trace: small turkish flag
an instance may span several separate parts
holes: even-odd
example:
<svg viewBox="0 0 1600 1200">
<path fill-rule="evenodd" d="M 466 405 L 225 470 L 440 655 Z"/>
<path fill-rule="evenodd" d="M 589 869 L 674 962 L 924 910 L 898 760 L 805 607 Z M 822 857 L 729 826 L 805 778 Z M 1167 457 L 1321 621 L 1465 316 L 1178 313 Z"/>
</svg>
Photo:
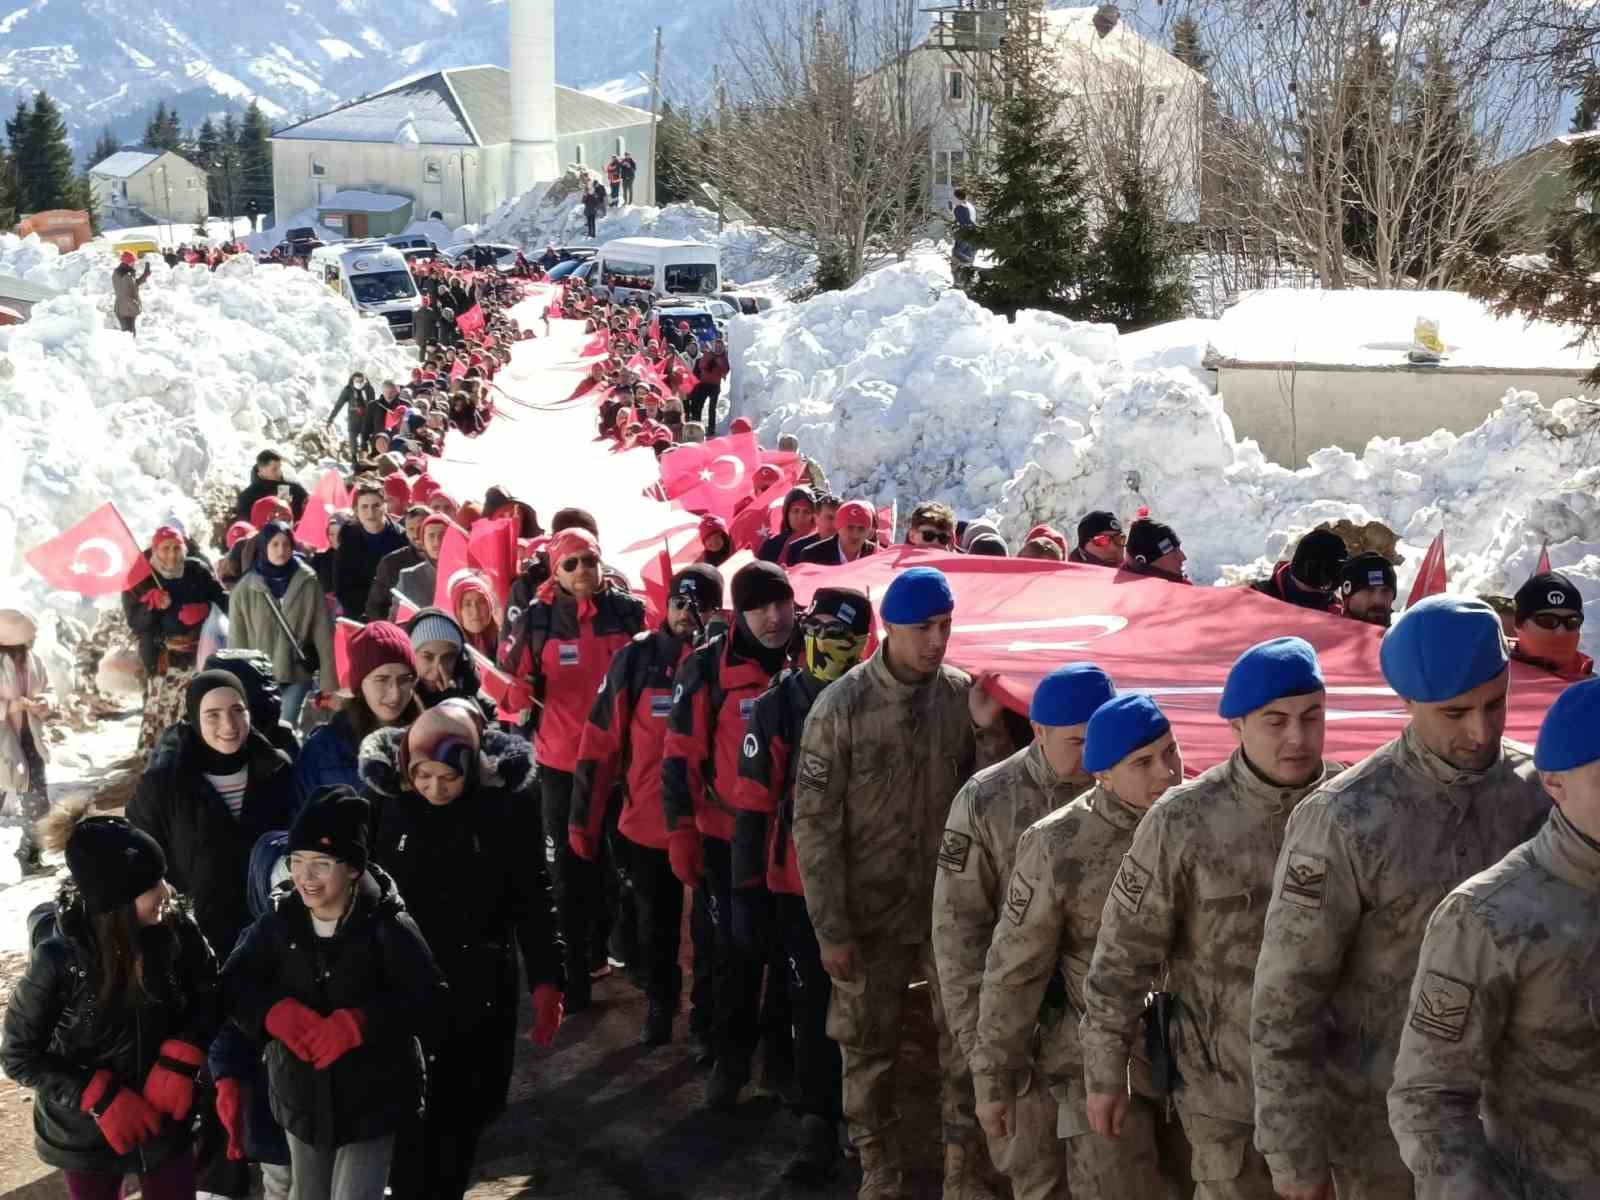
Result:
<svg viewBox="0 0 1600 1200">
<path fill-rule="evenodd" d="M 339 687 L 343 689 L 349 689 L 350 683 L 349 640 L 364 627 L 359 622 L 340 616 L 335 622 L 333 643 L 334 645 L 335 673 Z"/>
<path fill-rule="evenodd" d="M 485 319 L 480 304 L 474 303 L 472 307 L 461 313 L 457 318 L 457 328 L 461 333 L 470 337 L 474 337 L 484 329 Z"/>
<path fill-rule="evenodd" d="M 887 506 L 880 507 L 875 510 L 876 538 L 879 545 L 887 547 L 894 544 L 897 524 L 897 499 Z"/>
<path fill-rule="evenodd" d="M 752 434 L 737 434 L 674 447 L 659 459 L 661 479 L 669 499 L 678 501 L 684 509 L 698 513 L 712 513 L 731 521 L 738 502 L 751 494 L 756 469 L 760 466 L 760 451 Z"/>
<path fill-rule="evenodd" d="M 501 609 L 508 603 L 511 587 L 518 573 L 517 528 L 510 519 L 497 518 L 477 521 L 468 533 L 467 564 L 488 577 Z"/>
<path fill-rule="evenodd" d="M 501 670 L 488 658 L 469 646 L 468 651 L 478 669 L 481 689 L 495 702 L 503 717 L 513 713 L 526 713 L 536 703 L 530 686 Z"/>
<path fill-rule="evenodd" d="M 25 559 L 55 589 L 90 596 L 111 595 L 127 590 L 150 574 L 149 562 L 140 551 L 123 518 L 113 504 L 107 502 L 73 527 L 25 553 Z"/>
<path fill-rule="evenodd" d="M 1444 593 L 1447 589 L 1447 578 L 1443 532 L 1442 528 L 1429 546 L 1424 556 L 1407 603 L 1408 609 L 1427 596 Z"/>
<path fill-rule="evenodd" d="M 1535 574 L 1549 574 L 1552 570 L 1551 562 L 1548 551 L 1548 540 L 1542 544 L 1539 558 L 1535 570 Z"/>
</svg>

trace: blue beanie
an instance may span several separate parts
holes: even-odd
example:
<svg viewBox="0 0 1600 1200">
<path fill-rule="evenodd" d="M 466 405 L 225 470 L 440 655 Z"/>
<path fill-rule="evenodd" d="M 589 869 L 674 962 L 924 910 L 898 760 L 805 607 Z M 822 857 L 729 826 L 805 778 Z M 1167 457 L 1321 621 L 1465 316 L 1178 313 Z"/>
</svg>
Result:
<svg viewBox="0 0 1600 1200">
<path fill-rule="evenodd" d="M 1127 694 L 1112 699 L 1101 705 L 1089 719 L 1082 761 L 1083 769 L 1092 773 L 1109 770 L 1130 754 L 1161 737 L 1170 729 L 1170 723 L 1153 700 L 1145 694 Z"/>
<path fill-rule="evenodd" d="M 1298 637 L 1280 637 L 1256 644 L 1240 655 L 1231 668 L 1217 710 L 1222 719 L 1241 718 L 1283 697 L 1301 695 L 1323 690 L 1325 685 L 1315 650 L 1309 643 Z"/>
<path fill-rule="evenodd" d="M 1499 616 L 1483 601 L 1456 595 L 1431 595 L 1406 610 L 1386 633 L 1380 645 L 1380 666 L 1387 682 L 1401 698 L 1422 703 L 1436 703 L 1455 697 L 1494 679 L 1506 669 L 1508 656 Z"/>
<path fill-rule="evenodd" d="M 1055 668 L 1041 680 L 1034 691 L 1029 708 L 1029 720 L 1043 726 L 1071 726 L 1085 723 L 1099 707 L 1116 695 L 1115 688 L 1109 676 L 1099 667 L 1091 663 L 1076 663 Z"/>
<path fill-rule="evenodd" d="M 945 575 L 936 568 L 920 566 L 908 569 L 896 575 L 886 591 L 880 606 L 880 617 L 885 622 L 893 624 L 916 624 L 936 616 L 952 612 L 954 608 L 954 596 Z"/>
<path fill-rule="evenodd" d="M 1535 748 L 1535 765 L 1539 770 L 1554 772 L 1576 769 L 1600 758 L 1600 679 L 1590 679 L 1568 686 L 1550 706 L 1542 723 Z"/>
</svg>

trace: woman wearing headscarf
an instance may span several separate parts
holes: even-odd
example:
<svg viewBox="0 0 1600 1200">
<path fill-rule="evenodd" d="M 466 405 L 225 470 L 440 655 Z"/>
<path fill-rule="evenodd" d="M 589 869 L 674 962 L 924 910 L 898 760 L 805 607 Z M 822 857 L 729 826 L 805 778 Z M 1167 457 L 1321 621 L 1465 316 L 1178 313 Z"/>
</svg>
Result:
<svg viewBox="0 0 1600 1200">
<path fill-rule="evenodd" d="M 196 669 L 200 632 L 214 603 L 226 613 L 229 598 L 209 566 L 200 557 L 187 557 L 184 533 L 170 524 L 157 528 L 147 555 L 152 574 L 122 593 L 123 613 L 137 639 L 146 678 L 143 717 L 136 749 L 146 754 L 162 734 L 183 713 L 185 690 Z"/>
<path fill-rule="evenodd" d="M 489 582 L 483 575 L 469 568 L 463 568 L 456 571 L 448 582 L 448 591 L 451 609 L 465 636 L 467 644 L 492 660 L 497 652 L 499 640 L 499 607 Z"/>
<path fill-rule="evenodd" d="M 511 1074 L 517 1024 L 518 950 L 533 999 L 535 1045 L 550 1045 L 559 1027 L 565 977 L 564 958 L 540 846 L 538 812 L 534 806 L 532 749 L 524 739 L 482 726 L 478 713 L 462 700 L 449 700 L 423 714 L 407 729 L 380 729 L 362 744 L 361 771 L 366 796 L 373 806 L 371 856 L 393 878 L 448 983 L 441 1012 L 422 1035 L 427 1071 L 425 1117 L 399 1141 L 389 1177 L 393 1200 L 462 1200 L 481 1133 L 504 1107 Z"/>
<path fill-rule="evenodd" d="M 259 650 L 270 656 L 280 688 L 283 718 L 296 727 L 301 708 L 319 672 L 331 672 L 333 661 L 333 623 L 315 570 L 295 553 L 294 533 L 285 523 L 269 522 L 261 531 L 262 552 L 258 554 L 252 570 L 241 579 L 231 594 L 229 644 Z"/>
<path fill-rule="evenodd" d="M 591 946 L 603 946 L 604 909 L 599 864 L 587 862 L 574 854 L 564 833 L 569 823 L 573 781 L 582 729 L 614 654 L 644 628 L 644 603 L 613 586 L 601 571 L 599 541 L 586 529 L 574 525 L 552 536 L 548 549 L 552 575 L 540 584 L 535 599 L 502 643 L 501 666 L 531 683 L 535 700 L 535 757 L 540 767 L 541 809 L 549 847 L 553 847 L 553 883 L 567 951 L 567 1011 L 577 1011 L 589 1005 L 589 965 Z"/>
<path fill-rule="evenodd" d="M 41 660 L 32 650 L 37 628 L 33 617 L 16 609 L 0 609 L 0 793 L 15 793 L 23 826 L 16 854 L 23 877 L 44 872 L 34 825 L 49 809 L 46 770 L 50 746 L 41 721 L 48 709 L 49 680 Z"/>
<path fill-rule="evenodd" d="M 298 807 L 319 789 L 339 785 L 360 788 L 358 753 L 363 740 L 377 729 L 408 725 L 424 710 L 416 694 L 417 665 L 408 634 L 390 622 L 377 621 L 365 625 L 348 640 L 349 686 L 352 693 L 332 719 L 309 734 L 292 769 L 292 785 Z"/>
</svg>

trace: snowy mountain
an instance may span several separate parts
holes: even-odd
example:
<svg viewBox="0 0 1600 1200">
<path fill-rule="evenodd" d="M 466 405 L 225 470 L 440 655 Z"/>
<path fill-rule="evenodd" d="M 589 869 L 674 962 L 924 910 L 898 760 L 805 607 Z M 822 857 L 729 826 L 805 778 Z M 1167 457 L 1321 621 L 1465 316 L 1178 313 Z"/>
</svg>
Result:
<svg viewBox="0 0 1600 1200">
<path fill-rule="evenodd" d="M 12 0 L 13 9 L 0 2 L 0 103 L 8 114 L 16 101 L 43 88 L 59 101 L 82 154 L 105 125 L 127 140 L 136 140 L 157 100 L 175 101 L 186 128 L 207 114 L 241 110 L 253 95 L 275 126 L 316 113 L 410 75 L 449 66 L 507 62 L 505 0 L 212 0 L 202 5 L 189 0 Z M 652 0 L 609 0 L 601 5 L 559 0 L 556 8 L 558 81 L 569 86 L 604 88 L 607 97 L 644 104 L 649 90 L 637 73 L 651 71 L 654 26 L 664 29 L 664 83 L 670 94 L 700 97 L 707 91 L 713 45 L 735 11 L 738 0 L 700 0 L 693 5 Z"/>
</svg>

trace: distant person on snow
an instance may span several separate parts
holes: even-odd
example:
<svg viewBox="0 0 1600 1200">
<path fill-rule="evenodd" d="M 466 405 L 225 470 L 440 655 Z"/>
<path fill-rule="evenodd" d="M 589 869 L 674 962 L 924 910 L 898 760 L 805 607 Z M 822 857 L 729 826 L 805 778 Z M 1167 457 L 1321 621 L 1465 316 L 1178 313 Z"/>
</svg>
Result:
<svg viewBox="0 0 1600 1200">
<path fill-rule="evenodd" d="M 136 335 L 136 322 L 142 311 L 142 306 L 139 296 L 141 287 L 149 278 L 151 267 L 147 262 L 142 272 L 136 275 L 134 270 L 135 256 L 130 252 L 123 252 L 118 267 L 114 269 L 112 276 L 114 299 L 114 312 L 121 330 Z"/>
<path fill-rule="evenodd" d="M 622 177 L 620 163 L 616 156 L 611 156 L 606 165 L 606 177 L 609 189 L 609 201 L 611 208 L 619 207 L 620 194 Z"/>
<path fill-rule="evenodd" d="M 623 203 L 629 205 L 634 203 L 634 185 L 637 172 L 637 162 L 629 151 L 623 155 L 619 161 L 622 187 Z"/>
<path fill-rule="evenodd" d="M 952 218 L 956 231 L 952 252 L 952 274 L 955 285 L 963 289 L 970 284 L 975 276 L 976 245 L 962 237 L 962 231 L 976 228 L 976 212 L 962 188 L 954 190 L 954 204 L 952 210 Z"/>
<path fill-rule="evenodd" d="M 50 744 L 42 721 L 49 707 L 46 696 L 51 685 L 41 659 L 32 650 L 38 627 L 33 617 L 14 608 L 0 609 L 0 794 L 15 793 L 23 823 L 16 854 L 23 877 L 45 872 L 33 824 L 49 810 L 46 776 L 46 763 Z"/>
<path fill-rule="evenodd" d="M 279 496 L 289 503 L 294 520 L 298 521 L 303 515 L 308 496 L 306 489 L 296 481 L 284 479 L 282 454 L 269 447 L 259 452 L 252 470 L 249 484 L 239 492 L 235 507 L 235 519 L 248 521 L 261 526 L 252 520 L 252 510 L 257 501 L 266 496 Z"/>
</svg>

